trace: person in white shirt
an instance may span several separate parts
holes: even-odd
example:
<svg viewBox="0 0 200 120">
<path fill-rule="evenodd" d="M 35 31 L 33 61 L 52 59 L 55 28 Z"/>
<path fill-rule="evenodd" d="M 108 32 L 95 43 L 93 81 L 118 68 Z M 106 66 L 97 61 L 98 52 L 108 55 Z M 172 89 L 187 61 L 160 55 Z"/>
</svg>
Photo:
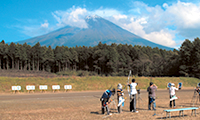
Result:
<svg viewBox="0 0 200 120">
<path fill-rule="evenodd" d="M 174 83 L 171 83 L 171 85 L 169 89 L 170 99 L 170 108 L 172 108 L 172 100 L 173 102 L 173 108 L 177 107 L 175 105 L 175 99 L 177 99 L 176 95 L 175 94 L 175 90 L 178 90 L 178 88 L 176 88 Z"/>
<path fill-rule="evenodd" d="M 136 87 L 138 84 L 139 83 L 135 83 L 135 79 L 132 79 L 132 83 L 128 84 L 128 85 L 130 88 L 130 112 L 134 112 L 138 113 L 138 111 L 136 111 L 136 96 L 137 92 Z"/>
</svg>

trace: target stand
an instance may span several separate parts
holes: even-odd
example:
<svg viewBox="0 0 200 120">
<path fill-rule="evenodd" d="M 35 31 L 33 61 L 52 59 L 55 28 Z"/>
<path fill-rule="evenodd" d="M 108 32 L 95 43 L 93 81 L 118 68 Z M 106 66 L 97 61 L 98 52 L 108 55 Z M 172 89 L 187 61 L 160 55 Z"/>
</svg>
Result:
<svg viewBox="0 0 200 120">
<path fill-rule="evenodd" d="M 199 100 L 199 96 L 195 88 L 193 96 L 191 100 L 191 101 L 194 107 L 194 105 L 196 101 L 196 105 Z"/>
<path fill-rule="evenodd" d="M 139 90 L 138 88 L 137 92 L 138 92 L 136 101 L 137 99 L 138 103 L 137 101 L 138 104 L 138 108 L 140 104 L 140 100 L 141 101 L 143 102 L 142 98 L 140 96 L 140 88 Z"/>
</svg>

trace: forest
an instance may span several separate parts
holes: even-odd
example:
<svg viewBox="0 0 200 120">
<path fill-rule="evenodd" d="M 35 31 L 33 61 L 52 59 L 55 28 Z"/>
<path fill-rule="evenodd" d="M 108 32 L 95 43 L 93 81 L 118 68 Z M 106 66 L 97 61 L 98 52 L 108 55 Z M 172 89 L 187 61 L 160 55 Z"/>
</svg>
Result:
<svg viewBox="0 0 200 120">
<path fill-rule="evenodd" d="M 66 46 L 58 46 L 52 50 L 51 46 L 41 46 L 39 42 L 33 46 L 27 45 L 25 42 L 23 45 L 14 43 L 6 44 L 3 39 L 0 43 L 0 69 L 8 70 L 11 69 L 21 70 L 36 71 L 45 71 L 55 73 L 65 71 L 88 71 L 88 72 L 96 75 L 115 76 L 127 76 L 130 70 L 132 70 L 132 74 L 136 76 L 185 76 L 200 77 L 199 71 L 200 71 L 200 38 L 196 38 L 192 41 L 186 39 L 178 50 L 168 51 L 157 48 L 154 48 L 136 45 L 135 46 L 124 44 L 116 44 L 114 43 L 110 45 L 100 43 L 94 47 L 78 46 L 70 48 Z"/>
</svg>

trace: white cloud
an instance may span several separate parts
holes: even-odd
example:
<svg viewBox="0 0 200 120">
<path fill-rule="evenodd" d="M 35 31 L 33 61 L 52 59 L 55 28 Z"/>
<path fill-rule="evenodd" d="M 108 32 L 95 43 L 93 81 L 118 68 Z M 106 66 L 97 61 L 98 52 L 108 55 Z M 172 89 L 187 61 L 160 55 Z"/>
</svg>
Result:
<svg viewBox="0 0 200 120">
<path fill-rule="evenodd" d="M 166 3 L 164 3 L 163 6 L 164 8 L 168 8 L 168 4 Z"/>
<path fill-rule="evenodd" d="M 199 37 L 200 33 L 200 4 L 196 4 L 183 2 L 178 1 L 178 2 L 173 4 L 166 9 L 165 13 L 172 22 L 173 25 L 177 27 L 176 30 L 177 31 L 179 35 L 183 36 L 188 39 L 193 39 L 197 37 Z"/>
<path fill-rule="evenodd" d="M 25 26 L 18 26 L 18 28 L 22 29 L 22 32 L 27 35 L 33 37 L 44 34 L 48 33 L 53 30 L 54 30 L 54 28 L 50 28 L 49 25 L 48 21 L 46 20 L 45 19 L 44 23 L 43 23 L 39 26 L 40 25 Z"/>
<path fill-rule="evenodd" d="M 113 16 L 116 20 L 123 19 L 127 19 L 127 16 L 125 15 L 118 14 L 120 15 L 113 15 Z"/>
<path fill-rule="evenodd" d="M 175 41 L 173 40 L 175 36 L 173 32 L 171 32 L 167 29 L 163 29 L 159 31 L 155 31 L 148 33 L 147 34 L 144 30 L 144 26 L 143 25 L 144 23 L 147 24 L 147 22 L 145 18 L 141 18 L 137 19 L 132 17 L 131 19 L 130 17 L 130 23 L 126 24 L 123 24 L 120 26 L 127 30 L 139 36 L 148 40 L 165 46 L 169 46 L 172 47 L 176 45 Z"/>
<path fill-rule="evenodd" d="M 173 40 L 175 36 L 173 35 L 175 34 L 171 33 L 167 30 L 162 30 L 158 32 L 152 32 L 148 34 L 145 34 L 144 37 L 145 38 L 148 40 L 152 41 L 153 42 L 158 43 L 165 46 L 171 46 L 172 47 L 176 45 L 176 42 Z"/>
<path fill-rule="evenodd" d="M 45 23 L 41 24 L 41 27 L 46 28 L 48 28 L 49 24 L 47 20 L 46 19 Z"/>
<path fill-rule="evenodd" d="M 143 27 L 140 23 L 140 20 L 134 19 L 136 18 L 131 17 L 129 21 L 131 22 L 123 24 L 122 23 L 121 27 L 137 35 L 142 37 L 143 36 L 145 35 L 145 30 L 144 32 Z"/>
<path fill-rule="evenodd" d="M 53 17 L 57 20 L 58 24 L 57 23 L 58 27 L 61 23 L 62 22 L 60 16 L 59 18 L 56 14 L 52 13 Z M 58 12 L 56 11 L 54 12 L 58 14 Z"/>
<path fill-rule="evenodd" d="M 58 23 L 57 26 L 62 27 L 67 25 L 77 27 L 83 28 L 87 28 L 88 27 L 87 24 L 84 19 L 87 14 L 87 10 L 84 8 L 78 8 L 72 7 L 71 9 L 64 11 L 56 11 L 52 13 L 53 17 L 57 20 Z"/>
<path fill-rule="evenodd" d="M 200 6 L 192 3 L 187 3 L 178 1 L 177 3 L 170 6 L 169 5 L 167 9 L 166 10 L 166 14 L 167 14 L 173 17 L 173 19 L 177 25 L 178 27 L 183 28 L 197 28 L 195 27 L 200 26 Z"/>
</svg>

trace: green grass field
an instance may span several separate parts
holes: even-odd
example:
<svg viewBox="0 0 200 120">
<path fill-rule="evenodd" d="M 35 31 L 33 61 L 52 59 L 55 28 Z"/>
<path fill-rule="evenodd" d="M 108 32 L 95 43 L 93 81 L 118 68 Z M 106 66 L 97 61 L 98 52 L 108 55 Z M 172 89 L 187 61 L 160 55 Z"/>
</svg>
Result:
<svg viewBox="0 0 200 120">
<path fill-rule="evenodd" d="M 96 90 L 104 90 L 113 87 L 117 88 L 117 84 L 120 83 L 124 86 L 127 82 L 127 77 L 110 77 L 92 76 L 84 77 L 70 76 L 68 77 L 55 77 L 51 78 L 39 77 L 0 77 L 0 93 L 7 93 L 12 92 L 11 87 L 11 86 L 20 85 L 22 89 L 21 92 L 26 92 L 26 85 L 35 85 L 36 90 L 34 90 L 40 92 L 39 87 L 39 85 L 48 85 L 48 90 L 46 91 L 52 91 L 51 86 L 54 85 L 60 85 L 61 88 L 60 91 L 64 91 L 64 85 L 72 85 L 72 90 L 69 91 L 77 91 Z M 172 82 L 176 85 L 180 82 L 184 83 L 183 84 L 183 88 L 186 87 L 196 87 L 200 80 L 196 78 L 184 77 L 151 77 L 153 78 L 147 77 L 132 77 L 135 78 L 138 85 L 137 89 L 146 89 L 149 85 L 150 80 L 156 84 L 160 89 L 166 89 L 167 83 Z M 133 78 L 130 78 L 130 82 L 131 80 Z"/>
</svg>

